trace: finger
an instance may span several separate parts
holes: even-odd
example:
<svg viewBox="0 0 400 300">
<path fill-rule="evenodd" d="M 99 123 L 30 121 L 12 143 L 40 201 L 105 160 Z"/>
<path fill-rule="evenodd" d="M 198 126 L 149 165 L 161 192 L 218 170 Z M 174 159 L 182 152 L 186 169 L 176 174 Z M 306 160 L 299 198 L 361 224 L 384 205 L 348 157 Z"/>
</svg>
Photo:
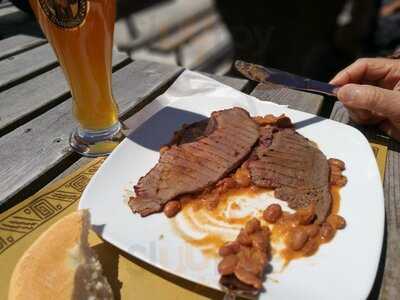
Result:
<svg viewBox="0 0 400 300">
<path fill-rule="evenodd" d="M 379 127 L 384 133 L 398 141 L 400 141 L 400 129 L 394 125 L 389 120 L 385 120 L 387 121 L 382 122 Z"/>
<path fill-rule="evenodd" d="M 400 91 L 400 79 L 395 85 L 393 88 L 394 91 Z"/>
<path fill-rule="evenodd" d="M 371 112 L 367 110 L 361 109 L 352 109 L 348 107 L 346 107 L 348 111 L 350 119 L 354 122 L 361 125 L 374 125 L 380 123 L 384 118 L 380 116 L 376 115 Z"/>
<path fill-rule="evenodd" d="M 341 86 L 350 83 L 362 83 L 371 82 L 376 83 L 379 85 L 383 85 L 382 87 L 391 89 L 397 82 L 400 78 L 400 68 L 397 61 L 395 60 L 383 58 L 363 58 L 359 59 L 349 66 L 340 72 L 332 79 L 330 83 Z"/>
<path fill-rule="evenodd" d="M 346 106 L 352 109 L 363 109 L 387 118 L 391 118 L 398 119 L 400 116 L 400 92 L 367 85 L 347 84 L 339 89 L 337 96 L 340 101 Z"/>
</svg>

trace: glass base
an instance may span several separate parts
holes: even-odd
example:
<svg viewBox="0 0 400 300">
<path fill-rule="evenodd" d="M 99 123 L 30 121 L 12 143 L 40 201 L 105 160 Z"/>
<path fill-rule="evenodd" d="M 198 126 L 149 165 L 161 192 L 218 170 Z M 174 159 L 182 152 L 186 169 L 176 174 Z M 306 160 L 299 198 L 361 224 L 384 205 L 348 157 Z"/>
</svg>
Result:
<svg viewBox="0 0 400 300">
<path fill-rule="evenodd" d="M 71 133 L 70 140 L 70 145 L 74 151 L 84 156 L 89 157 L 95 157 L 106 156 L 110 154 L 117 145 L 121 142 L 124 137 L 121 131 L 121 125 L 119 122 L 114 125 L 106 130 L 96 131 L 85 130 L 81 128 L 77 128 Z"/>
</svg>

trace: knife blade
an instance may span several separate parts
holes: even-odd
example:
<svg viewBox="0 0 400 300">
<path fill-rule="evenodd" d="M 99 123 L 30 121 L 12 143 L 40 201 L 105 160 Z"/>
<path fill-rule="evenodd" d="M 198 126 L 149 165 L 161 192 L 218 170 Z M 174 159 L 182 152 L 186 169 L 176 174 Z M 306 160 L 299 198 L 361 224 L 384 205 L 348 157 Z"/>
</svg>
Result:
<svg viewBox="0 0 400 300">
<path fill-rule="evenodd" d="M 245 62 L 240 60 L 236 60 L 235 65 L 236 69 L 247 78 L 253 81 L 264 83 L 270 82 L 281 85 L 286 86 L 293 89 L 304 91 L 317 93 L 321 93 L 327 95 L 336 97 L 338 88 L 338 86 L 333 85 L 323 82 L 307 78 L 276 69 Z"/>
</svg>

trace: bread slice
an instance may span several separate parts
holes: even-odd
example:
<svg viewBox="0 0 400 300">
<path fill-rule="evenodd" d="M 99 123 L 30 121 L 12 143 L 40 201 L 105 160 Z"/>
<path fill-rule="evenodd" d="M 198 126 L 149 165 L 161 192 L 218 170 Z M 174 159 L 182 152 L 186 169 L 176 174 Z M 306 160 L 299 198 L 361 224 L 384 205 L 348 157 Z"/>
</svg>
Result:
<svg viewBox="0 0 400 300">
<path fill-rule="evenodd" d="M 69 215 L 60 220 L 43 233 L 23 255 L 15 267 L 11 280 L 9 294 L 9 300 L 19 300 L 73 299 L 102 299 L 106 300 L 113 299 L 111 287 L 102 273 L 102 268 L 93 250 L 89 247 L 88 238 L 90 223 L 90 218 L 88 210 L 80 210 Z"/>
</svg>

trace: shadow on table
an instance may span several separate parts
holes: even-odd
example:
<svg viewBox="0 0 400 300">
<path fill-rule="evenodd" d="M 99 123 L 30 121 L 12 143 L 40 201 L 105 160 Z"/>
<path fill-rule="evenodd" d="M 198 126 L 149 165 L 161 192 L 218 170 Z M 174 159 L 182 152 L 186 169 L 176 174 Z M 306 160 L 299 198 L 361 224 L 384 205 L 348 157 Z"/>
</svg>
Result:
<svg viewBox="0 0 400 300">
<path fill-rule="evenodd" d="M 118 272 L 119 274 L 119 256 L 121 251 L 115 247 L 108 243 L 104 242 L 92 247 L 92 248 L 96 253 L 101 263 L 105 275 L 112 288 L 115 300 L 121 300 L 121 293 L 122 283 L 119 279 Z"/>
<path fill-rule="evenodd" d="M 171 293 L 178 292 L 174 289 L 185 289 L 187 292 L 181 290 L 178 294 L 185 295 L 189 295 L 196 292 L 198 298 L 203 297 L 210 299 L 223 299 L 223 293 L 203 286 L 184 279 L 154 267 L 120 250 L 107 242 L 102 243 L 92 247 L 96 252 L 103 267 L 104 272 L 113 290 L 115 300 L 119 300 L 128 297 L 132 299 L 150 299 L 151 295 L 159 294 L 160 290 Z M 158 289 L 155 293 L 153 289 Z"/>
<path fill-rule="evenodd" d="M 157 151 L 164 145 L 168 144 L 171 140 L 175 131 L 179 130 L 183 124 L 188 124 L 202 120 L 208 117 L 203 115 L 171 107 L 165 107 L 151 117 L 141 125 L 132 133 L 127 137 L 132 141 L 146 148 Z"/>
<path fill-rule="evenodd" d="M 20 34 L 36 37 L 44 37 L 42 32 L 33 15 L 28 14 L 21 11 L 17 11 L 1 17 L 0 20 L 0 39 L 11 37 L 15 35 Z"/>
</svg>

